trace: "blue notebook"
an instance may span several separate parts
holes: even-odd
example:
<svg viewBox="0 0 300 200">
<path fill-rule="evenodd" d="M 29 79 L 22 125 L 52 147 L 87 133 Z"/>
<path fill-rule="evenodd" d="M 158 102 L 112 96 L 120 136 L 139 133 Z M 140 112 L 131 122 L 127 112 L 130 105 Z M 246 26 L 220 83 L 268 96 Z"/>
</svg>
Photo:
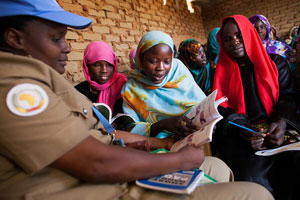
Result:
<svg viewBox="0 0 300 200">
<path fill-rule="evenodd" d="M 172 173 L 146 179 L 144 179 L 136 180 L 136 184 L 139 186 L 150 189 L 158 190 L 168 192 L 183 194 L 189 194 L 194 191 L 194 190 L 197 186 L 199 181 L 204 174 L 205 173 L 201 170 L 189 170 L 185 171 L 180 171 Z"/>
</svg>

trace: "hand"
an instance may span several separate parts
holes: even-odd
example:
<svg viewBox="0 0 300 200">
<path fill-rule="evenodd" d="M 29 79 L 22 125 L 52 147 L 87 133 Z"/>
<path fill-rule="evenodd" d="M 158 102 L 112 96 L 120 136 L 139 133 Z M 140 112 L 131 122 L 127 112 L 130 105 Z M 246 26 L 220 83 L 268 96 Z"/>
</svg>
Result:
<svg viewBox="0 0 300 200">
<path fill-rule="evenodd" d="M 257 132 L 259 133 L 257 133 L 246 130 L 241 131 L 242 137 L 251 147 L 254 151 L 261 150 L 266 148 L 264 142 L 265 138 L 267 134 L 265 133 L 263 129 L 256 127 L 252 125 L 249 125 L 245 126 Z"/>
<path fill-rule="evenodd" d="M 269 127 L 267 133 L 266 142 L 271 145 L 274 146 L 278 146 L 282 144 L 284 140 L 284 134 L 286 127 L 286 122 L 282 119 L 281 119 L 276 122 L 269 124 Z"/>
<path fill-rule="evenodd" d="M 130 148 L 137 149 L 149 152 L 150 151 L 150 147 L 148 141 L 146 140 L 142 141 L 138 141 L 130 143 L 128 143 L 127 142 L 126 147 Z"/>
<path fill-rule="evenodd" d="M 200 167 L 204 160 L 205 159 L 204 148 L 203 146 L 197 148 L 190 145 L 187 145 L 187 146 L 179 150 L 180 155 L 181 153 L 181 159 L 180 157 L 181 162 L 183 165 L 183 169 L 188 170 L 198 168 Z"/>
<path fill-rule="evenodd" d="M 188 117 L 184 116 L 175 116 L 177 117 L 172 117 L 164 120 L 164 121 L 162 120 L 164 124 L 163 125 L 165 129 L 166 130 L 171 132 L 178 136 L 184 137 L 198 130 L 197 126 L 194 125 Z"/>
</svg>

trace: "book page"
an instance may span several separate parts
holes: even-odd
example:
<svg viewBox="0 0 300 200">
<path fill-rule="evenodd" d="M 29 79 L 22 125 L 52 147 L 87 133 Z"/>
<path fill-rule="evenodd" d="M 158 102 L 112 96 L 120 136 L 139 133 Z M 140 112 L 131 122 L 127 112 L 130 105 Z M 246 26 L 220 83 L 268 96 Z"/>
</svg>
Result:
<svg viewBox="0 0 300 200">
<path fill-rule="evenodd" d="M 170 151 L 173 152 L 179 151 L 182 148 L 187 145 L 199 146 L 212 141 L 212 136 L 214 128 L 214 127 L 218 121 L 219 121 L 223 118 L 219 113 L 217 109 L 218 105 L 228 99 L 225 97 L 222 98 L 217 101 L 215 101 L 216 96 L 217 94 L 217 90 L 216 90 L 208 96 L 192 109 L 186 116 L 192 120 L 193 124 L 194 124 L 200 128 L 199 130 L 187 136 L 183 139 L 178 141 L 171 147 Z"/>
<path fill-rule="evenodd" d="M 218 105 L 223 102 L 227 100 L 226 96 L 222 98 L 217 101 L 215 101 L 217 93 L 217 90 L 216 90 L 208 96 L 192 109 L 186 116 L 192 120 L 192 123 L 201 128 L 205 126 L 211 122 L 212 121 L 220 117 L 222 117 L 219 113 L 217 109 Z"/>
<path fill-rule="evenodd" d="M 300 136 L 298 132 L 294 130 L 287 130 L 285 133 L 284 140 L 283 144 L 278 147 L 264 150 L 256 151 L 255 154 L 259 156 L 269 156 L 283 152 L 288 151 L 300 150 Z"/>
<path fill-rule="evenodd" d="M 100 112 L 109 122 L 110 123 L 111 123 L 112 113 L 111 109 L 110 108 L 107 104 L 101 103 L 93 103 L 93 104 Z"/>
</svg>

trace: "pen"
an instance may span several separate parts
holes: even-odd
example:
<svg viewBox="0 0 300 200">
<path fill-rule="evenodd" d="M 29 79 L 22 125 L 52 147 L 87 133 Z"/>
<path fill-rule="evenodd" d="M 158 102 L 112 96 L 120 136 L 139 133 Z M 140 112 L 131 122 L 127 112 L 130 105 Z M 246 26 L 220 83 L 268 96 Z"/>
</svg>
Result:
<svg viewBox="0 0 300 200">
<path fill-rule="evenodd" d="M 239 127 L 249 131 L 251 132 L 258 133 L 260 133 L 244 126 L 237 124 L 231 121 L 228 121 L 228 123 Z"/>
</svg>

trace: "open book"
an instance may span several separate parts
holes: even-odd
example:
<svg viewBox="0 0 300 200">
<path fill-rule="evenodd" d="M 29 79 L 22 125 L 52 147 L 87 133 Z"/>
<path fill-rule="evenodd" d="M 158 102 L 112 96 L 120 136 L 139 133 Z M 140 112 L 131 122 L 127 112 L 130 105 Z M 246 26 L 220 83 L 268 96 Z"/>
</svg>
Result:
<svg viewBox="0 0 300 200">
<path fill-rule="evenodd" d="M 300 150 L 300 136 L 298 132 L 294 130 L 287 130 L 285 133 L 284 140 L 283 144 L 278 147 L 264 150 L 256 151 L 255 154 L 261 156 L 269 156 L 283 152 L 288 151 Z"/>
<path fill-rule="evenodd" d="M 112 126 L 114 129 L 119 130 L 129 131 L 134 126 L 135 122 L 135 121 L 130 115 L 123 113 L 119 113 L 113 117 L 112 116 L 112 112 L 110 108 L 107 104 L 101 103 L 94 103 L 94 105 L 109 122 Z"/>
<path fill-rule="evenodd" d="M 197 105 L 193 107 L 191 111 L 186 115 L 192 122 L 194 124 L 200 128 L 199 130 L 187 136 L 183 139 L 178 141 L 172 146 L 170 150 L 171 152 L 175 152 L 187 145 L 199 146 L 212 141 L 212 136 L 214 128 L 214 127 L 218 121 L 219 121 L 223 118 L 219 113 L 217 109 L 218 105 L 227 100 L 226 96 L 221 98 L 216 101 L 217 90 L 213 92 L 203 100 Z"/>
</svg>

